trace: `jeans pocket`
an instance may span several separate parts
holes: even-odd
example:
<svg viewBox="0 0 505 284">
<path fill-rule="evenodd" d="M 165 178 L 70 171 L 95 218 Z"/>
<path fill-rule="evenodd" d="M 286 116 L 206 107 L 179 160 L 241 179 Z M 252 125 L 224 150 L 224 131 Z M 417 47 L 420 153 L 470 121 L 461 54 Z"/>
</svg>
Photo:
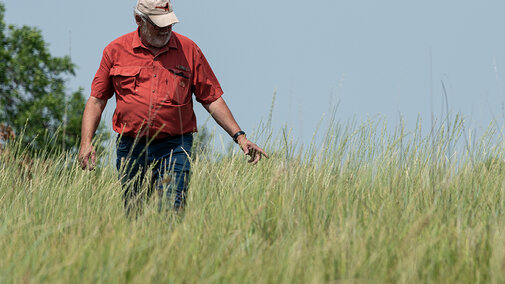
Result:
<svg viewBox="0 0 505 284">
<path fill-rule="evenodd" d="M 120 153 L 127 153 L 129 150 L 131 146 L 131 143 L 128 142 L 123 139 L 118 139 L 117 146 L 118 158 L 120 155 Z M 122 154 L 121 156 L 123 156 Z"/>
</svg>

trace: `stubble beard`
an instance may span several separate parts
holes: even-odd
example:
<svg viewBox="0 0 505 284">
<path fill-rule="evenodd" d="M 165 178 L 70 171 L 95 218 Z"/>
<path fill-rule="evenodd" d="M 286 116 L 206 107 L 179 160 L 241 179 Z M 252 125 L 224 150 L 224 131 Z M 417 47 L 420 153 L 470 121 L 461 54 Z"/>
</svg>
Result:
<svg viewBox="0 0 505 284">
<path fill-rule="evenodd" d="M 171 31 L 166 34 L 168 35 L 157 35 L 150 32 L 146 26 L 147 25 L 143 25 L 141 28 L 141 35 L 142 33 L 144 39 L 148 45 L 158 48 L 164 47 L 168 42 L 171 36 Z"/>
</svg>

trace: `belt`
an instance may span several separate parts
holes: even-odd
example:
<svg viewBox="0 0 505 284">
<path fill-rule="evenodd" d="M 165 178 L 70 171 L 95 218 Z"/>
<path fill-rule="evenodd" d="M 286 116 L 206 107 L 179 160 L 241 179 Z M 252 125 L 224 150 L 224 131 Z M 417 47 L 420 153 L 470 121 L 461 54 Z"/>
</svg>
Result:
<svg viewBox="0 0 505 284">
<path fill-rule="evenodd" d="M 121 140 L 126 141 L 132 141 L 136 140 L 141 143 L 145 141 L 146 142 L 156 143 L 165 140 L 170 139 L 174 139 L 179 138 L 186 135 L 192 135 L 192 131 L 191 133 L 187 133 L 178 135 L 173 135 L 161 134 L 159 135 L 154 138 L 144 136 L 142 137 L 134 137 L 118 134 L 117 135 L 117 141 Z"/>
</svg>

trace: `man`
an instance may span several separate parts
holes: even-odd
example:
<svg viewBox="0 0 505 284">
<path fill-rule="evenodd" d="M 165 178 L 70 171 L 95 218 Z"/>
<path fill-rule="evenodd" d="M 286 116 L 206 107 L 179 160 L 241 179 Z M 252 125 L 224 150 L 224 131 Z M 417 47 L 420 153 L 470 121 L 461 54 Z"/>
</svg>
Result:
<svg viewBox="0 0 505 284">
<path fill-rule="evenodd" d="M 170 0 L 138 0 L 134 15 L 138 27 L 136 31 L 122 36 L 110 43 L 104 50 L 101 62 L 92 84 L 91 95 L 87 102 L 83 116 L 79 160 L 82 168 L 92 170 L 94 167 L 96 154 L 92 145 L 92 140 L 107 102 L 115 93 L 116 107 L 113 119 L 113 129 L 118 133 L 117 160 L 116 164 L 123 185 L 125 206 L 127 213 L 139 204 L 142 181 L 148 170 L 152 168 L 152 178 L 149 182 L 149 188 L 155 187 L 161 193 L 165 187 L 169 197 L 175 188 L 174 209 L 182 209 L 185 204 L 190 167 L 189 158 L 191 154 L 192 133 L 196 131 L 196 119 L 193 109 L 192 93 L 204 107 L 250 158 L 249 162 L 255 164 L 264 156 L 268 158 L 267 154 L 259 147 L 247 139 L 245 134 L 238 125 L 222 97 L 223 92 L 212 70 L 203 54 L 196 44 L 189 39 L 172 31 L 172 26 L 179 21 L 173 12 Z"/>
</svg>

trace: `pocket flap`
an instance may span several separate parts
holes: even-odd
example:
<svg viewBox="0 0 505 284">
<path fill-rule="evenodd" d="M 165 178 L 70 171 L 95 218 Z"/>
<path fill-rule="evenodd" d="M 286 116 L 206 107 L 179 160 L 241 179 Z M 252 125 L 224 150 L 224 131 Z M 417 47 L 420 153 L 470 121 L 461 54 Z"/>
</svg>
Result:
<svg viewBox="0 0 505 284">
<path fill-rule="evenodd" d="M 110 76 L 135 76 L 140 73 L 140 66 L 127 66 L 125 67 L 113 67 L 110 71 Z"/>
<path fill-rule="evenodd" d="M 191 77 L 191 72 L 184 71 L 179 69 L 171 68 L 167 68 L 171 73 L 175 75 L 186 79 L 190 79 Z"/>
</svg>

